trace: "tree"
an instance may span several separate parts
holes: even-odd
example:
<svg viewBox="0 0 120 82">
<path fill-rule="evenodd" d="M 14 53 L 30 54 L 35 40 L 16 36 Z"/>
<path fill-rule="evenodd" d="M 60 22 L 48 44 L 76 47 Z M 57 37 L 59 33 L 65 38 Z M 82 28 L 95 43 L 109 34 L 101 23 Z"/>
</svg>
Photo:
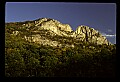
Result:
<svg viewBox="0 0 120 82">
<path fill-rule="evenodd" d="M 8 49 L 5 55 L 5 75 L 7 76 L 11 76 L 15 77 L 20 76 L 24 73 L 25 67 L 24 59 L 22 57 L 18 49 Z"/>
</svg>

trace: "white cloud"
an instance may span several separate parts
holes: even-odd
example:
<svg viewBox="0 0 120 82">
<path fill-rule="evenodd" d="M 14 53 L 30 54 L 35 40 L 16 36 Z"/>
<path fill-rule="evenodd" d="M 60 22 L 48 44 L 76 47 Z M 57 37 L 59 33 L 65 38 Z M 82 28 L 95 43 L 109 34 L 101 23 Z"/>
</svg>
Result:
<svg viewBox="0 0 120 82">
<path fill-rule="evenodd" d="M 110 34 L 102 33 L 103 36 L 108 37 L 116 37 L 116 34 Z"/>
<path fill-rule="evenodd" d="M 106 37 L 116 37 L 116 35 L 106 35 Z"/>
</svg>

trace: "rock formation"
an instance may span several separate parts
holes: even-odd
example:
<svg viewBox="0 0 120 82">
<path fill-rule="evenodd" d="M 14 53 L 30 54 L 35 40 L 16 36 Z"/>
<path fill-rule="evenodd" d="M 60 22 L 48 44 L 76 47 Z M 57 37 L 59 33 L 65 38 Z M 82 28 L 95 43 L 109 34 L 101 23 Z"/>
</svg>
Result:
<svg viewBox="0 0 120 82">
<path fill-rule="evenodd" d="M 76 34 L 77 38 L 79 38 L 83 41 L 90 42 L 98 44 L 107 44 L 107 46 L 110 42 L 107 41 L 106 37 L 102 36 L 102 34 L 99 34 L 101 33 L 96 30 L 87 26 L 81 25 L 80 27 L 79 25 L 77 29 L 74 33 Z"/>
<path fill-rule="evenodd" d="M 62 44 L 56 40 L 56 41 L 49 39 L 47 38 L 59 36 L 64 37 L 74 38 L 74 40 L 78 40 L 90 43 L 100 44 L 100 45 L 104 44 L 108 45 L 111 43 L 105 38 L 107 37 L 102 36 L 102 34 L 96 30 L 87 26 L 84 25 L 78 26 L 79 27 L 75 30 L 77 31 L 73 31 L 70 25 L 68 24 L 63 24 L 56 20 L 48 18 L 41 18 L 33 21 L 29 21 L 23 22 L 21 27 L 24 28 L 26 27 L 26 31 L 27 30 L 31 32 L 33 33 L 29 36 L 26 36 L 25 34 L 24 38 L 28 41 L 30 41 L 35 42 L 41 44 L 53 46 L 57 46 L 61 47 Z M 67 44 L 65 42 L 64 46 L 66 44 L 66 46 L 73 47 L 74 47 L 74 43 L 73 45 L 74 42 L 70 44 Z M 20 32 L 18 31 L 13 31 L 13 34 L 17 35 Z M 63 38 L 63 40 L 67 40 L 65 39 Z M 46 37 L 47 36 L 49 37 Z"/>
</svg>

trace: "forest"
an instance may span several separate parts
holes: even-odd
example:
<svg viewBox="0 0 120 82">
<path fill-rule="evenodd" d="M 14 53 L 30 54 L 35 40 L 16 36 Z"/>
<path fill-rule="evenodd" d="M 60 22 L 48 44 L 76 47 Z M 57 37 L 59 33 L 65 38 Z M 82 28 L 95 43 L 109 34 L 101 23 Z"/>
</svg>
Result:
<svg viewBox="0 0 120 82">
<path fill-rule="evenodd" d="M 58 47 L 54 47 L 46 45 L 41 45 L 31 42 L 29 42 L 24 39 L 23 39 L 21 35 L 13 35 L 11 34 L 13 30 L 19 30 L 19 29 L 20 28 L 15 28 L 11 26 L 6 26 L 5 31 L 5 76 L 8 77 L 116 77 L 116 46 L 115 44 L 111 45 L 98 45 L 91 43 L 86 43 L 82 42 L 76 43 L 75 47 L 74 48 L 68 47 L 61 47 L 63 48 Z M 59 37 L 55 37 L 59 40 L 62 41 Z M 25 29 L 21 29 L 20 31 L 22 31 Z"/>
</svg>

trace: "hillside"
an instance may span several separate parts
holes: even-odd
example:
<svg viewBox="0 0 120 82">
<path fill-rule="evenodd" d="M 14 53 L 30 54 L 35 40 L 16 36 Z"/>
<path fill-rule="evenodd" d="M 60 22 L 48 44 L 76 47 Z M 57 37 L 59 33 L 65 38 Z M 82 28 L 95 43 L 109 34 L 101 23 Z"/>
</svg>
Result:
<svg viewBox="0 0 120 82">
<path fill-rule="evenodd" d="M 63 76 L 67 77 L 71 76 L 88 77 L 115 77 L 115 65 L 116 57 L 115 59 L 116 49 L 116 45 L 110 43 L 101 33 L 94 29 L 84 25 L 80 25 L 74 32 L 69 24 L 63 24 L 56 20 L 48 18 L 41 18 L 36 20 L 30 21 L 20 22 L 6 23 L 5 26 L 5 76 L 10 77 L 22 77 L 20 76 L 29 77 L 40 77 Z"/>
</svg>

